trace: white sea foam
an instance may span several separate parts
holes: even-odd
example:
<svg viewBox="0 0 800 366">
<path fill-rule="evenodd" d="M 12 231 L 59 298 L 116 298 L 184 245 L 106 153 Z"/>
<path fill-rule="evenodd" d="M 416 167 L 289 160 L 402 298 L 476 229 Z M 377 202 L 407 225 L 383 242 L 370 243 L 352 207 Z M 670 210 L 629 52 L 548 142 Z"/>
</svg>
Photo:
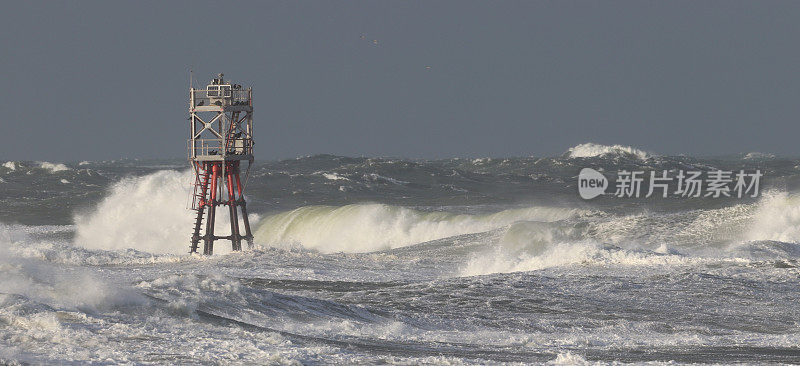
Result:
<svg viewBox="0 0 800 366">
<path fill-rule="evenodd" d="M 50 263 L 31 258 L 22 257 L 17 255 L 17 249 L 35 245 L 35 240 L 31 239 L 30 234 L 21 226 L 12 226 L 0 224 L 0 250 L 7 255 L 0 256 L 0 293 L 18 295 L 54 308 L 64 308 L 73 309 L 77 308 L 94 309 L 102 307 L 135 304 L 141 303 L 144 299 L 130 291 L 116 287 L 98 279 L 87 271 L 73 269 L 65 270 Z"/>
<path fill-rule="evenodd" d="M 652 156 L 650 153 L 633 147 L 621 145 L 604 145 L 592 143 L 585 143 L 573 147 L 567 150 L 565 156 L 572 158 L 603 157 L 606 156 L 632 156 L 642 160 L 646 160 Z"/>
<path fill-rule="evenodd" d="M 36 261 L 30 261 L 14 258 L 7 258 L 0 261 L 0 266 L 3 270 L 3 275 L 0 279 L 0 293 L 9 293 L 21 295 L 37 302 L 47 304 L 51 307 L 73 309 L 95 309 L 138 304 L 144 302 L 144 298 L 127 289 L 120 288 L 102 281 L 86 271 L 68 271 Z"/>
<path fill-rule="evenodd" d="M 156 253 L 188 253 L 188 240 L 192 219 L 191 211 L 186 209 L 186 201 L 189 194 L 189 182 L 192 178 L 192 172 L 160 171 L 143 177 L 124 179 L 113 186 L 108 194 L 91 213 L 76 215 L 75 220 L 77 227 L 75 243 L 85 248 L 110 250 L 131 248 Z"/>
<path fill-rule="evenodd" d="M 178 354 L 197 363 L 223 363 L 235 360 L 256 364 L 293 364 L 275 353 L 280 350 L 290 359 L 299 350 L 275 333 L 259 331 L 253 333 L 233 327 L 229 330 L 204 322 L 194 322 L 183 314 L 174 316 L 142 294 L 142 290 L 129 287 L 129 280 L 112 280 L 108 274 L 99 274 L 96 269 L 59 265 L 33 258 L 22 258 L 13 254 L 15 249 L 26 247 L 35 242 L 26 234 L 32 227 L 0 225 L 0 248 L 6 255 L 0 258 L 0 337 L 3 341 L 0 347 L 0 363 L 43 364 L 80 363 L 125 363 L 135 359 L 138 364 L 152 359 L 156 363 L 174 363 L 169 354 Z M 222 292 L 213 282 L 201 290 Z M 179 297 L 188 293 L 186 287 L 173 290 Z M 141 272 L 130 272 L 134 278 L 141 276 Z"/>
<path fill-rule="evenodd" d="M 571 366 L 580 365 L 585 365 L 602 364 L 600 363 L 593 363 L 588 361 L 579 355 L 567 351 L 567 352 L 560 353 L 552 360 L 547 363 L 547 365 L 573 365 Z"/>
<path fill-rule="evenodd" d="M 50 171 L 52 173 L 69 170 L 71 168 L 69 168 L 65 165 L 60 163 L 40 162 L 40 168 Z"/>
<path fill-rule="evenodd" d="M 589 221 L 580 225 L 534 222 L 519 222 L 509 226 L 491 249 L 473 254 L 460 271 L 459 275 L 476 275 L 537 270 L 571 264 L 610 264 L 626 266 L 669 266 L 708 261 L 726 261 L 731 262 L 768 259 L 797 258 L 800 254 L 800 247 L 765 241 L 775 240 L 793 243 L 800 239 L 800 197 L 792 198 L 779 194 L 764 199 L 757 207 L 752 204 L 743 204 L 709 210 L 701 210 L 669 214 L 648 212 Z"/>
<path fill-rule="evenodd" d="M 781 192 L 771 192 L 764 195 L 758 207 L 754 220 L 746 236 L 746 240 L 772 240 L 791 243 L 800 243 L 800 195 Z"/>
<path fill-rule="evenodd" d="M 373 173 L 369 173 L 371 174 L 366 174 L 362 177 L 366 180 L 376 182 L 385 182 L 397 185 L 404 185 L 409 183 L 410 182 L 399 180 L 394 178 L 388 177 Z"/>
<path fill-rule="evenodd" d="M 329 180 L 335 181 L 340 180 L 349 180 L 349 179 L 340 175 L 336 173 L 322 173 L 322 176 Z"/>
<path fill-rule="evenodd" d="M 580 210 L 566 208 L 544 207 L 535 207 L 507 210 L 492 214 L 480 215 L 457 214 L 445 212 L 425 212 L 402 207 L 379 204 L 356 204 L 339 207 L 327 206 L 307 206 L 265 218 L 255 234 L 256 243 L 272 246 L 293 246 L 297 245 L 327 253 L 334 252 L 366 252 L 396 248 L 457 235 L 482 232 L 506 226 L 518 221 L 552 221 L 564 219 L 580 213 Z"/>
<path fill-rule="evenodd" d="M 775 155 L 770 153 L 756 152 L 749 152 L 742 158 L 745 159 L 749 160 L 770 159 L 775 158 Z"/>
<path fill-rule="evenodd" d="M 631 266 L 674 266 L 706 261 L 699 257 L 689 257 L 678 254 L 662 254 L 654 251 L 630 250 L 612 247 L 606 247 L 595 241 L 586 240 L 578 242 L 562 242 L 549 244 L 541 253 L 535 254 L 528 250 L 514 251 L 509 251 L 502 245 L 493 251 L 477 253 L 464 265 L 459 274 L 463 276 L 469 276 L 502 273 L 532 271 L 553 267 L 573 264 Z M 734 258 L 728 261 L 736 261 Z"/>
<path fill-rule="evenodd" d="M 491 250 L 475 253 L 460 271 L 459 275 L 476 275 L 534 270 L 576 263 L 634 266 L 680 265 L 708 261 L 741 262 L 739 261 L 794 259 L 800 257 L 800 195 L 783 192 L 767 192 L 757 204 L 746 203 L 717 209 L 689 211 L 676 214 L 640 213 L 590 223 L 590 237 L 572 228 L 552 224 L 519 222 L 510 226 Z M 620 247 L 607 247 L 604 243 L 611 243 Z"/>
<path fill-rule="evenodd" d="M 17 169 L 17 165 L 16 162 L 12 161 L 6 161 L 2 166 L 12 171 L 14 171 Z"/>
</svg>

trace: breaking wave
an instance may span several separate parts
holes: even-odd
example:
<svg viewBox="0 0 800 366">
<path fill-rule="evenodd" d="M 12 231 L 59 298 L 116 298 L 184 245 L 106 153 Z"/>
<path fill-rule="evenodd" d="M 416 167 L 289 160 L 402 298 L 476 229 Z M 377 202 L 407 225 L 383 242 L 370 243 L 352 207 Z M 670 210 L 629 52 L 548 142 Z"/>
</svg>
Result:
<svg viewBox="0 0 800 366">
<path fill-rule="evenodd" d="M 188 252 L 188 240 L 192 218 L 192 211 L 186 209 L 186 201 L 189 194 L 189 183 L 192 178 L 192 172 L 160 171 L 143 177 L 127 178 L 113 185 L 109 193 L 92 212 L 76 215 L 75 220 L 77 226 L 75 244 L 88 249 L 98 249 L 113 250 L 130 248 L 153 253 L 171 253 L 175 254 Z"/>
<path fill-rule="evenodd" d="M 786 193 L 782 192 L 779 193 L 769 193 L 765 195 L 759 205 L 756 213 L 754 222 L 746 238 L 751 241 L 766 240 L 770 240 L 791 243 L 800 243 L 800 195 Z"/>
<path fill-rule="evenodd" d="M 613 156 L 632 157 L 643 160 L 650 158 L 652 154 L 639 149 L 628 146 L 620 145 L 604 145 L 592 143 L 583 143 L 568 149 L 564 156 L 571 158 L 606 157 Z"/>
<path fill-rule="evenodd" d="M 101 250 L 91 250 L 75 246 L 72 242 L 65 239 L 65 235 L 75 230 L 74 225 L 51 225 L 41 226 L 7 225 L 0 222 L 0 249 L 9 257 L 34 261 L 39 261 L 50 264 L 62 264 L 74 266 L 142 265 L 160 263 L 174 263 L 192 260 L 192 258 L 184 255 L 162 255 L 156 256 L 151 253 L 131 249 L 119 251 Z"/>
<path fill-rule="evenodd" d="M 608 244 L 587 234 L 587 229 L 581 225 L 570 225 L 558 223 L 520 222 L 510 226 L 492 249 L 473 254 L 460 271 L 459 275 L 468 276 L 501 273 L 531 271 L 551 267 L 577 263 L 593 263 L 597 264 L 610 263 L 629 265 L 673 265 L 686 263 L 692 259 L 680 255 L 665 248 L 650 250 L 639 247 L 627 249 Z"/>
<path fill-rule="evenodd" d="M 330 206 L 308 206 L 264 218 L 255 235 L 256 243 L 279 247 L 299 246 L 327 253 L 336 252 L 367 252 L 391 249 L 458 235 L 483 232 L 503 227 L 518 221 L 553 221 L 566 219 L 583 212 L 577 209 L 550 207 L 535 207 L 507 210 L 491 214 L 480 215 L 458 214 L 447 212 L 426 212 L 403 207 L 380 204 L 355 204 L 338 207 Z"/>
<path fill-rule="evenodd" d="M 7 309 L 3 303 L 10 296 L 22 297 L 55 309 L 93 309 L 110 306 L 122 306 L 133 303 L 139 303 L 143 299 L 127 289 L 112 285 L 95 277 L 87 271 L 72 269 L 67 270 L 48 261 L 40 261 L 39 257 L 31 254 L 28 249 L 34 246 L 46 245 L 31 238 L 29 231 L 49 230 L 65 230 L 60 227 L 29 227 L 0 224 L 0 249 L 6 254 L 0 257 L 0 305 L 0 322 L 14 318 L 12 309 Z"/>
<path fill-rule="evenodd" d="M 164 170 L 140 177 L 125 178 L 112 186 L 107 196 L 91 212 L 75 214 L 76 232 L 75 244 L 87 249 L 115 250 L 130 249 L 158 254 L 186 254 L 189 249 L 189 241 L 195 212 L 188 209 L 193 173 L 190 169 L 182 172 L 171 170 Z M 215 231 L 221 235 L 230 235 L 229 216 L 227 210 L 218 210 Z M 215 253 L 223 254 L 229 252 L 230 248 L 223 245 L 216 245 Z M 258 215 L 250 214 L 250 220 L 254 223 L 258 221 Z"/>
<path fill-rule="evenodd" d="M 549 267 L 578 263 L 630 265 L 678 265 L 706 261 L 775 261 L 800 259 L 800 195 L 769 192 L 756 204 L 743 204 L 711 210 L 702 210 L 676 215 L 668 215 L 652 213 L 628 215 L 583 225 L 533 222 L 520 222 L 510 225 L 491 250 L 475 253 L 460 271 L 460 275 L 476 275 L 537 270 Z"/>
</svg>

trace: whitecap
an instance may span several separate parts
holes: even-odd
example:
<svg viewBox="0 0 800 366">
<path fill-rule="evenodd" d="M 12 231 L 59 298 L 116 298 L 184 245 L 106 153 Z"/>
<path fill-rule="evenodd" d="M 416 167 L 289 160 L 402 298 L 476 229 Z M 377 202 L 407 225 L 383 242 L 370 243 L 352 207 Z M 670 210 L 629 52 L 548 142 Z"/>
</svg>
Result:
<svg viewBox="0 0 800 366">
<path fill-rule="evenodd" d="M 40 168 L 47 170 L 48 170 L 52 173 L 69 170 L 69 168 L 65 165 L 60 163 L 40 162 Z"/>
<path fill-rule="evenodd" d="M 574 146 L 566 151 L 565 156 L 572 158 L 604 157 L 609 156 L 631 156 L 642 160 L 646 160 L 654 155 L 648 152 L 630 146 L 618 145 L 605 145 L 593 143 L 585 143 Z"/>
</svg>

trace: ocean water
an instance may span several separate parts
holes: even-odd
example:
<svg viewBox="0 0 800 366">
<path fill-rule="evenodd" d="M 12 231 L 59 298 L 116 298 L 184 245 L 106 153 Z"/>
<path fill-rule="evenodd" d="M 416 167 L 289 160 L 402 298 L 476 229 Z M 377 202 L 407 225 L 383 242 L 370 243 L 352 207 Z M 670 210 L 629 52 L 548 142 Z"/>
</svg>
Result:
<svg viewBox="0 0 800 366">
<path fill-rule="evenodd" d="M 660 155 L 625 146 L 579 145 L 553 157 L 417 160 L 319 155 L 280 161 L 256 162 L 247 182 L 246 194 L 255 233 L 255 247 L 233 254 L 224 240 L 216 243 L 214 256 L 187 255 L 193 218 L 187 207 L 192 176 L 184 160 L 149 161 L 55 162 L 7 161 L 0 168 L 0 364 L 507 364 L 714 363 L 800 363 L 800 221 L 800 160 L 755 153 L 711 158 Z M 761 169 L 761 196 L 753 198 L 623 198 L 604 196 L 588 201 L 579 198 L 576 177 L 585 166 L 609 173 L 624 170 Z M 224 215 L 217 232 L 225 233 Z"/>
</svg>

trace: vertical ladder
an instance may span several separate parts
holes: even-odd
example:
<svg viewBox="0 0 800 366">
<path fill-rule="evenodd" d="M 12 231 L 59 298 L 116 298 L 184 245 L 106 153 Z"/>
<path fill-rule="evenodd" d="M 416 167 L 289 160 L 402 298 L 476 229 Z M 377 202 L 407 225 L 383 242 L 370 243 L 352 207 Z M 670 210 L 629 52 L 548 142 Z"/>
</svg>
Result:
<svg viewBox="0 0 800 366">
<path fill-rule="evenodd" d="M 238 125 L 240 112 L 234 111 L 232 114 L 225 140 L 225 150 L 227 154 L 231 149 L 235 147 L 234 135 L 235 127 L 238 128 Z"/>
<path fill-rule="evenodd" d="M 200 235 L 200 231 L 202 223 L 206 204 L 210 174 L 205 166 L 198 168 L 202 170 L 198 175 L 198 179 L 195 181 L 193 197 L 192 209 L 197 211 L 196 219 L 193 230 L 193 234 L 191 240 L 190 253 L 197 252 L 199 242 L 201 238 Z"/>
</svg>

